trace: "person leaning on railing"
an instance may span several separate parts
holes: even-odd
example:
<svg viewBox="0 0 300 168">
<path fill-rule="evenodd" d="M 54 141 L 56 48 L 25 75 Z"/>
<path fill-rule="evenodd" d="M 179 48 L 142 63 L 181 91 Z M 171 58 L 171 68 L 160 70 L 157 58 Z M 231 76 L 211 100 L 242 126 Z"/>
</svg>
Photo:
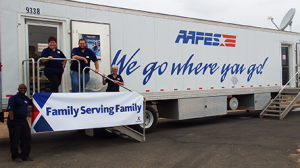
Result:
<svg viewBox="0 0 300 168">
<path fill-rule="evenodd" d="M 64 61 L 60 60 L 51 60 L 54 58 L 66 58 L 62 51 L 56 48 L 57 46 L 57 41 L 55 37 L 49 37 L 48 42 L 48 48 L 46 48 L 42 51 L 41 58 L 49 58 L 49 61 L 48 59 L 46 60 L 41 59 L 41 62 L 45 63 L 44 73 L 46 77 L 47 77 L 51 84 L 51 92 L 58 92 L 58 88 L 61 83 L 62 75 L 64 71 L 65 66 L 67 61 L 65 59 Z"/>
<path fill-rule="evenodd" d="M 84 73 L 85 79 L 85 87 L 86 85 L 90 79 L 89 70 L 91 69 L 85 69 L 85 72 L 83 72 L 83 70 L 86 66 L 89 67 L 90 67 L 90 61 L 92 60 L 94 63 L 96 69 L 94 70 L 97 74 L 99 71 L 99 65 L 98 60 L 94 52 L 90 49 L 86 47 L 86 41 L 83 39 L 79 39 L 78 46 L 79 44 L 79 46 L 72 49 L 71 56 L 72 59 L 76 59 L 79 60 L 80 64 L 80 69 L 78 69 L 78 63 L 77 61 L 73 61 L 70 67 L 71 71 L 70 73 L 72 84 L 72 92 L 79 92 L 79 80 L 81 85 L 80 91 L 82 92 L 83 90 L 83 75 L 80 75 L 80 81 L 78 78 L 78 73 Z"/>
<path fill-rule="evenodd" d="M 122 85 L 124 85 L 124 82 L 121 76 L 121 75 L 116 74 L 118 73 L 118 66 L 116 65 L 112 65 L 112 74 L 108 75 L 107 77 L 113 80 L 113 82 L 107 79 L 105 79 L 104 80 L 105 76 L 103 73 L 102 79 L 103 79 L 102 81 L 103 85 L 107 85 L 105 84 L 108 83 L 108 86 L 106 92 L 119 92 L 119 84 Z"/>
</svg>

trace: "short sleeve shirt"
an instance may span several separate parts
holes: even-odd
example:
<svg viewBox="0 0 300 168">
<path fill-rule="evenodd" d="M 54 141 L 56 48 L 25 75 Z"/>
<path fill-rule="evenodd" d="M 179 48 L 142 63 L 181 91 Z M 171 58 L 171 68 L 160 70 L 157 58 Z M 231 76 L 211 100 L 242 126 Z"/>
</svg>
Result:
<svg viewBox="0 0 300 168">
<path fill-rule="evenodd" d="M 115 84 L 111 81 L 107 79 L 105 79 L 105 82 L 109 83 L 108 84 L 108 86 L 106 92 L 119 92 L 119 85 L 117 84 Z M 117 75 L 117 76 L 115 79 L 112 74 L 108 75 L 107 77 L 113 80 L 116 80 L 120 82 L 123 82 L 123 80 L 121 76 L 122 75 Z"/>
<path fill-rule="evenodd" d="M 46 62 L 45 63 L 44 73 L 46 74 L 53 73 L 63 73 L 64 70 L 62 66 L 62 60 L 50 60 Z M 43 50 L 41 56 L 39 57 L 43 58 L 47 58 L 48 56 L 52 56 L 54 58 L 66 58 L 62 51 L 57 49 L 54 51 L 48 47 Z"/>
<path fill-rule="evenodd" d="M 32 101 L 26 96 L 23 97 L 17 93 L 17 94 L 9 98 L 8 107 L 7 106 L 7 111 L 13 111 L 14 113 L 14 120 L 16 124 L 26 124 L 27 120 L 27 116 L 28 110 L 27 112 L 28 106 L 28 105 L 32 104 Z M 9 116 L 6 123 L 9 124 L 10 122 Z"/>
<path fill-rule="evenodd" d="M 74 47 L 71 53 L 71 58 L 76 55 L 79 56 L 86 58 L 88 62 L 88 64 L 84 64 L 86 63 L 82 60 L 78 60 L 80 61 L 80 71 L 81 73 L 86 66 L 90 66 L 90 60 L 92 60 L 94 62 L 98 61 L 97 57 L 96 57 L 94 52 L 88 48 L 87 49 L 86 47 L 84 52 L 81 51 L 79 47 L 75 48 Z M 72 61 L 71 68 L 71 70 L 76 71 L 78 71 L 78 62 L 76 61 Z M 87 69 L 86 68 L 85 73 L 89 72 L 89 69 Z"/>
</svg>

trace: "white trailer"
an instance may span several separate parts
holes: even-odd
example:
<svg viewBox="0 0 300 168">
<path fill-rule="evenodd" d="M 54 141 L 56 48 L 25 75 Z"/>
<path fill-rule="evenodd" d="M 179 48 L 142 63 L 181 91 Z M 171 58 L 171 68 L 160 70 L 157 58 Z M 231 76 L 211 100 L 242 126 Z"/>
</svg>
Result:
<svg viewBox="0 0 300 168">
<path fill-rule="evenodd" d="M 1 79 L 2 109 L 6 109 L 8 97 L 16 93 L 17 86 L 25 80 L 26 84 L 31 87 L 31 94 L 33 90 L 33 82 L 29 61 L 25 61 L 26 69 L 23 77 L 22 61 L 32 57 L 37 58 L 46 44 L 48 36 L 55 36 L 58 40 L 58 47 L 69 59 L 71 48 L 77 47 L 78 39 L 83 37 L 88 40 L 90 47 L 97 46 L 100 51 L 97 55 L 100 63 L 100 73 L 109 74 L 111 65 L 116 63 L 119 67 L 119 73 L 123 78 L 127 87 L 132 89 L 143 95 L 148 100 L 146 126 L 148 133 L 156 127 L 157 115 L 161 117 L 181 120 L 226 114 L 228 109 L 262 110 L 269 104 L 271 94 L 279 91 L 283 85 L 298 71 L 300 46 L 299 48 L 300 33 L 291 32 L 198 19 L 121 8 L 63 0 L 1 0 Z M 87 87 L 88 91 L 104 91 L 105 89 L 98 75 L 91 72 L 92 77 Z M 70 92 L 70 70 L 66 67 L 60 91 L 63 92 Z M 34 81 L 41 81 L 41 92 L 47 92 L 48 85 L 41 69 L 36 72 L 41 74 L 41 78 Z M 288 87 L 298 87 L 298 78 L 294 78 Z"/>
</svg>

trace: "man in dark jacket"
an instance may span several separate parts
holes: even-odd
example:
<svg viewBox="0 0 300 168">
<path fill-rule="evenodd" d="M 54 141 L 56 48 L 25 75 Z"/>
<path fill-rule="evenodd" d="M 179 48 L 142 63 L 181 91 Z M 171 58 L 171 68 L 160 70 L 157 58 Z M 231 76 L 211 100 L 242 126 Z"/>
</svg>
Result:
<svg viewBox="0 0 300 168">
<path fill-rule="evenodd" d="M 10 146 L 11 157 L 14 162 L 30 161 L 34 160 L 29 156 L 31 148 L 31 135 L 30 128 L 27 121 L 27 111 L 28 105 L 32 103 L 32 102 L 25 94 L 27 90 L 27 88 L 25 84 L 20 84 L 18 88 L 18 93 L 10 98 L 8 104 L 7 110 L 9 114 L 7 121 L 8 128 L 9 130 Z M 21 153 L 18 152 L 18 147 L 20 143 Z"/>
</svg>

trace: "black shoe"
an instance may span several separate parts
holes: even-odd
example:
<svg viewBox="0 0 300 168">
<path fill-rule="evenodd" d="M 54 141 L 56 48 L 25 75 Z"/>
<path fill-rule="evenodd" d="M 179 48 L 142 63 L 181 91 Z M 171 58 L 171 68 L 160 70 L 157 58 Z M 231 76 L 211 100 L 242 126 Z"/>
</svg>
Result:
<svg viewBox="0 0 300 168">
<path fill-rule="evenodd" d="M 27 157 L 22 160 L 24 161 L 33 161 L 33 159 L 29 156 L 27 156 Z"/>
<path fill-rule="evenodd" d="M 24 161 L 22 159 L 18 157 L 19 158 L 13 159 L 13 163 L 14 162 L 20 163 Z"/>
</svg>

